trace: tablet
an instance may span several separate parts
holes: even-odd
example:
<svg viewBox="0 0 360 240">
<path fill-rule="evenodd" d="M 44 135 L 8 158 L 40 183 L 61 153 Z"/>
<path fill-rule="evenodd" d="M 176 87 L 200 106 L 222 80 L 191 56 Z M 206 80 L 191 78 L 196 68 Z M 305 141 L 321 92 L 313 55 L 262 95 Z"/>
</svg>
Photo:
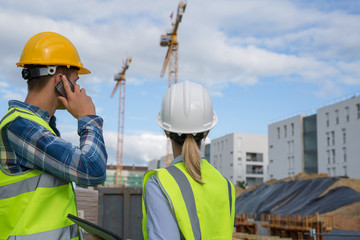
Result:
<svg viewBox="0 0 360 240">
<path fill-rule="evenodd" d="M 95 235 L 105 240 L 123 240 L 122 238 L 108 230 L 105 229 L 97 225 L 83 219 L 75 216 L 71 214 L 68 214 L 68 218 L 82 228 L 87 232 L 92 235 Z"/>
</svg>

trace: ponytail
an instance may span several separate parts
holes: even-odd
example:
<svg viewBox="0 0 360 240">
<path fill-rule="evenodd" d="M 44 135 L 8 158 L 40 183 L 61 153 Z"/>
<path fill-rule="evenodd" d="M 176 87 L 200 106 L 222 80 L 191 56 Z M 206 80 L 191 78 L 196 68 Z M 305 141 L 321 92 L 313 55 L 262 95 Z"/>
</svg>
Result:
<svg viewBox="0 0 360 240">
<path fill-rule="evenodd" d="M 193 179 L 201 184 L 205 184 L 202 180 L 201 173 L 201 163 L 202 161 L 198 145 L 194 138 L 192 134 L 186 134 L 186 137 L 182 147 L 182 155 L 185 166 L 187 171 Z"/>
</svg>

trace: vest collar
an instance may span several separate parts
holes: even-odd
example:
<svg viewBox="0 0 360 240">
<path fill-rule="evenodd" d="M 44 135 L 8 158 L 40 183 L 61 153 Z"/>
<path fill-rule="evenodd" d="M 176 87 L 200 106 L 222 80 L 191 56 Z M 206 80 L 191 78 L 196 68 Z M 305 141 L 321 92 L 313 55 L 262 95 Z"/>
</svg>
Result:
<svg viewBox="0 0 360 240">
<path fill-rule="evenodd" d="M 46 123 L 50 125 L 50 119 L 52 122 L 55 121 L 55 117 L 53 116 L 52 118 L 50 115 L 47 111 L 33 105 L 23 102 L 16 100 L 10 100 L 9 103 L 9 108 L 22 108 L 30 111 L 35 113 L 38 116 L 43 119 Z"/>
</svg>

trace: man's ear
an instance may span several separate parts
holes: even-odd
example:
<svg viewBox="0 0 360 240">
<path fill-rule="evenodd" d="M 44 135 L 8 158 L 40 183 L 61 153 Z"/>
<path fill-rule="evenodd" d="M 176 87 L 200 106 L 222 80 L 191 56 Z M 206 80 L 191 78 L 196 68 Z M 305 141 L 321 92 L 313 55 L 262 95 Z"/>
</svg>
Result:
<svg viewBox="0 0 360 240">
<path fill-rule="evenodd" d="M 62 74 L 61 73 L 57 73 L 53 76 L 55 79 L 54 83 L 55 85 L 55 86 L 60 82 L 62 78 Z"/>
</svg>

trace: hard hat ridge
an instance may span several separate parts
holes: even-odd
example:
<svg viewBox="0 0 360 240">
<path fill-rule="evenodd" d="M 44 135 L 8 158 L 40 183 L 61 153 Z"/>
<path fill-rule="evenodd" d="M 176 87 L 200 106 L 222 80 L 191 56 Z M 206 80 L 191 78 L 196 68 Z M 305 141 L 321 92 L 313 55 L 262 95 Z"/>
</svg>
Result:
<svg viewBox="0 0 360 240">
<path fill-rule="evenodd" d="M 166 131 L 181 134 L 194 134 L 207 131 L 213 128 L 217 122 L 217 116 L 212 106 L 211 98 L 207 91 L 202 85 L 189 81 L 186 81 L 172 85 L 163 96 L 161 110 L 158 115 L 157 120 L 158 125 Z"/>
</svg>

